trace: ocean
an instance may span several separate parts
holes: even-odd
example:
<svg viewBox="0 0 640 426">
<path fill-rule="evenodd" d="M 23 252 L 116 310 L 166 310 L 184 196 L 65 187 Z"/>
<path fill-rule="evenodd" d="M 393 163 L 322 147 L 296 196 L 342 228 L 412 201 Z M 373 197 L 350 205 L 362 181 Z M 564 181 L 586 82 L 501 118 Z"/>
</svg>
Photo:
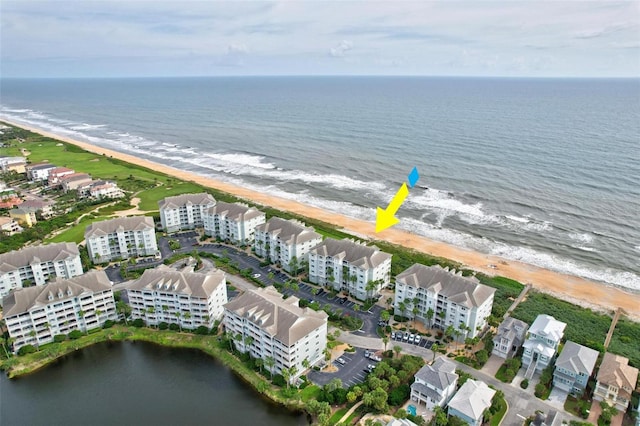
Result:
<svg viewBox="0 0 640 426">
<path fill-rule="evenodd" d="M 398 212 L 401 228 L 437 240 L 640 292 L 640 79 L 532 79 L 384 77 L 227 77 L 217 78 L 117 79 L 4 79 L 0 81 L 0 117 L 229 182 L 374 222 L 376 206 L 386 206 L 414 166 L 420 171 L 420 180 Z"/>
</svg>

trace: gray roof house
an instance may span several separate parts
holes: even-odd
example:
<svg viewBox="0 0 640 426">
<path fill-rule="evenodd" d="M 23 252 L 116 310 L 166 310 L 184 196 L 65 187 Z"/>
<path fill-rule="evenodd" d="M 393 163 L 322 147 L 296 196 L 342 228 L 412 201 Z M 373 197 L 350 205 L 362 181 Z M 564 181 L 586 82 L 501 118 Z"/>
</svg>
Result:
<svg viewBox="0 0 640 426">
<path fill-rule="evenodd" d="M 459 376 L 455 373 L 456 365 L 445 358 L 440 357 L 435 360 L 432 365 L 424 365 L 415 375 L 415 380 L 411 387 L 411 400 L 419 403 L 425 403 L 426 407 L 431 410 L 436 406 L 443 407 L 450 399 L 454 394 Z"/>
<path fill-rule="evenodd" d="M 495 395 L 496 391 L 488 387 L 487 383 L 470 379 L 469 378 L 450 401 L 448 407 L 448 412 L 449 416 L 457 416 L 471 426 L 480 426 L 482 423 L 484 411 L 491 406 L 493 396 Z"/>
<path fill-rule="evenodd" d="M 523 321 L 511 317 L 507 317 L 500 325 L 493 340 L 494 344 L 492 354 L 506 359 L 514 356 L 522 345 L 525 339 L 526 333 L 528 329 L 528 324 Z"/>
<path fill-rule="evenodd" d="M 576 395 L 582 394 L 587 385 L 589 378 L 593 372 L 599 353 L 600 352 L 567 340 L 562 351 L 556 360 L 553 381 L 554 386 Z"/>
</svg>

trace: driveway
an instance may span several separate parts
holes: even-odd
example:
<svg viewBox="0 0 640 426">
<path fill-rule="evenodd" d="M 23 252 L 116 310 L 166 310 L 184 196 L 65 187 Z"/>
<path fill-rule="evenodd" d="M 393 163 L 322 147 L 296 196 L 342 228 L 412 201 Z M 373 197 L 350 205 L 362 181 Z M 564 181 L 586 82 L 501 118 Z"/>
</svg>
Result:
<svg viewBox="0 0 640 426">
<path fill-rule="evenodd" d="M 496 372 L 497 372 L 500 367 L 505 361 L 506 360 L 495 355 L 491 355 L 482 369 L 482 371 L 490 375 L 495 377 Z"/>
<path fill-rule="evenodd" d="M 561 389 L 557 387 L 553 387 L 547 400 L 547 402 L 562 411 L 564 410 L 564 404 L 568 395 L 568 392 Z"/>
</svg>

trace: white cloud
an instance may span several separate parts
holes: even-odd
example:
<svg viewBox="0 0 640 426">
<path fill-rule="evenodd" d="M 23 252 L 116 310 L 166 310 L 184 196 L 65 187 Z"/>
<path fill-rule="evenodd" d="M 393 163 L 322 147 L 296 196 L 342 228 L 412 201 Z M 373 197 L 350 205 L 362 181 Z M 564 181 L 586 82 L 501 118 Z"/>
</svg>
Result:
<svg viewBox="0 0 640 426">
<path fill-rule="evenodd" d="M 334 47 L 329 50 L 329 54 L 334 57 L 344 57 L 345 53 L 353 48 L 353 43 L 349 41 L 345 40 L 342 41 L 342 42 L 335 47 Z"/>
</svg>

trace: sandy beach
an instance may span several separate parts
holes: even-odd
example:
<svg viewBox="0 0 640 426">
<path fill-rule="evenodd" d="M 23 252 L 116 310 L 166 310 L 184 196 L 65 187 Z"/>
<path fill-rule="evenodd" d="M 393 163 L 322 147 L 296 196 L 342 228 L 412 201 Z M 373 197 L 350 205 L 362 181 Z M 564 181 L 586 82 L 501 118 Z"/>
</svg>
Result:
<svg viewBox="0 0 640 426">
<path fill-rule="evenodd" d="M 149 168 L 175 177 L 227 192 L 257 203 L 330 223 L 343 228 L 348 232 L 371 239 L 383 240 L 433 255 L 456 261 L 472 269 L 492 275 L 499 275 L 514 279 L 522 283 L 530 283 L 538 290 L 549 293 L 568 301 L 601 310 L 614 310 L 620 307 L 633 319 L 640 320 L 640 295 L 578 277 L 562 274 L 524 263 L 504 259 L 475 252 L 433 240 L 398 229 L 392 228 L 376 234 L 374 224 L 293 201 L 273 196 L 174 168 L 130 155 L 99 147 L 83 142 L 60 136 L 23 125 L 3 120 L 8 123 L 46 136 L 73 144 L 91 152 L 108 156 Z"/>
</svg>

